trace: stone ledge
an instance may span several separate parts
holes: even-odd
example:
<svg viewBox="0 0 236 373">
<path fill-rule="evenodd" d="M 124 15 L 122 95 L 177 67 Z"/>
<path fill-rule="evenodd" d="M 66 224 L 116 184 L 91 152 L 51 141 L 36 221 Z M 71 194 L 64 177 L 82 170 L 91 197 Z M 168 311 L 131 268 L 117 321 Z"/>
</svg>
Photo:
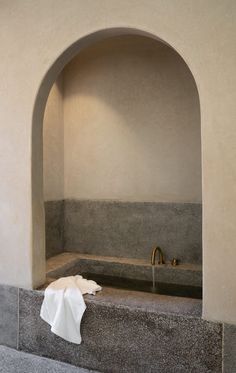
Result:
<svg viewBox="0 0 236 373">
<path fill-rule="evenodd" d="M 177 297 L 129 290 L 119 289 L 107 287 L 103 287 L 102 291 L 97 293 L 96 296 L 90 295 L 86 295 L 84 296 L 86 304 L 91 304 L 89 303 L 106 305 L 107 307 L 111 307 L 115 306 L 121 308 L 128 308 L 130 311 L 137 310 L 148 312 L 154 312 L 158 314 L 172 314 L 176 316 L 196 317 L 201 318 L 202 312 L 202 300 L 189 298 Z M 44 289 L 34 291 L 27 291 L 30 292 L 35 292 L 35 294 L 39 296 L 44 294 Z M 28 290 L 22 290 L 23 292 Z"/>
<path fill-rule="evenodd" d="M 64 252 L 60 254 L 52 257 L 47 260 L 47 277 L 54 278 L 78 274 L 84 272 L 89 272 L 99 274 L 103 274 L 125 278 L 147 281 L 152 281 L 152 270 L 150 262 L 144 259 L 124 258 L 85 254 L 81 254 L 77 252 Z M 156 265 L 156 281 L 186 285 L 197 286 L 202 286 L 202 272 L 201 265 L 186 263 L 182 263 L 174 268 L 171 264 L 160 265 Z"/>
<path fill-rule="evenodd" d="M 39 316 L 40 309 L 43 298 L 43 292 L 24 290 L 20 289 L 20 312 L 19 345 L 22 350 L 70 363 L 74 365 L 109 373 L 142 373 L 159 371 L 163 373 L 187 373 L 191 372 L 206 373 L 220 373 L 222 360 L 222 329 L 221 324 L 207 322 L 196 316 L 169 314 L 163 310 L 158 312 L 154 310 L 154 305 L 150 308 L 146 303 L 146 299 L 142 299 L 143 307 L 139 308 L 141 301 L 141 294 L 137 302 L 132 304 L 128 302 L 129 294 L 124 295 L 123 291 L 119 293 L 120 299 L 113 294 L 108 292 L 103 295 L 103 300 L 99 300 L 99 296 L 93 297 L 86 297 L 87 309 L 82 321 L 82 335 L 83 341 L 80 346 L 69 343 L 51 333 L 50 328 Z M 171 298 L 170 302 L 175 301 L 174 297 L 164 297 Z M 116 298 L 117 304 L 112 301 Z"/>
</svg>

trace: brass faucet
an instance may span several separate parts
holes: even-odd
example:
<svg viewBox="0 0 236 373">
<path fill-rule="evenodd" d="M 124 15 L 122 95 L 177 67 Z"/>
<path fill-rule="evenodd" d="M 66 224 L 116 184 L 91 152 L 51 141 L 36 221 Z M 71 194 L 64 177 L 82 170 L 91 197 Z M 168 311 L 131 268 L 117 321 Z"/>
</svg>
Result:
<svg viewBox="0 0 236 373">
<path fill-rule="evenodd" d="M 153 265 L 155 265 L 156 252 L 158 251 L 159 255 L 158 264 L 165 264 L 163 252 L 161 248 L 160 247 L 156 247 L 152 250 L 151 259 L 151 265 L 155 266 Z"/>
</svg>

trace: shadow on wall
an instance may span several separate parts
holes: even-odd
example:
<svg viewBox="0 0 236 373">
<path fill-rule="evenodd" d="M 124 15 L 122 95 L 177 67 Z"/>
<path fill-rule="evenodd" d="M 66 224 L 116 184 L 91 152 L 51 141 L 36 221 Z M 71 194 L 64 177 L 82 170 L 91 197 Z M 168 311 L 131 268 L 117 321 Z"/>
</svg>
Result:
<svg viewBox="0 0 236 373">
<path fill-rule="evenodd" d="M 64 121 L 64 198 L 115 199 L 132 201 L 201 202 L 200 114 L 198 95 L 194 80 L 186 64 L 176 52 L 164 44 L 148 38 L 135 36 L 124 36 L 106 40 L 84 50 L 65 67 L 63 74 L 64 95 L 63 99 Z M 48 154 L 44 158 L 46 168 L 57 161 Z M 58 183 L 52 181 L 50 186 L 56 190 Z M 45 181 L 45 195 L 49 183 Z M 50 199 L 54 199 L 52 190 Z M 45 143 L 50 140 L 44 137 Z M 49 127 L 47 134 L 51 132 Z"/>
</svg>

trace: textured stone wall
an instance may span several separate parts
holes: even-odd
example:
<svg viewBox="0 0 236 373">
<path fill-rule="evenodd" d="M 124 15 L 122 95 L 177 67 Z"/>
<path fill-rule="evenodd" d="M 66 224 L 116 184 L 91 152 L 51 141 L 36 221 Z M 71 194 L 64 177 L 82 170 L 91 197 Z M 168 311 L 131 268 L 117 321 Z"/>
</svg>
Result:
<svg viewBox="0 0 236 373">
<path fill-rule="evenodd" d="M 114 201 L 68 200 L 67 200 L 65 202 L 65 227 L 64 238 L 65 250 L 70 251 L 77 251 L 91 254 L 148 259 L 151 251 L 154 246 L 160 246 L 165 253 L 166 259 L 171 260 L 174 256 L 183 262 L 196 263 L 201 263 L 202 255 L 202 245 L 201 226 L 202 222 L 201 213 L 201 204 L 161 203 L 124 202 Z"/>
<path fill-rule="evenodd" d="M 201 204 L 124 202 L 115 201 L 73 200 L 66 200 L 62 201 L 49 201 L 45 203 L 46 219 L 46 248 L 47 258 L 63 251 L 74 251 L 97 255 L 148 259 L 153 246 L 160 246 L 165 254 L 165 258 L 169 261 L 174 257 L 185 263 L 195 263 L 200 264 L 202 260 L 202 213 Z"/>
<path fill-rule="evenodd" d="M 82 333 L 83 343 L 79 346 L 67 342 L 51 333 L 50 328 L 39 316 L 43 293 L 38 291 L 29 291 L 0 285 L 1 304 L 0 309 L 0 344 L 24 351 L 81 366 L 104 372 L 140 372 L 157 371 L 161 373 L 177 372 L 186 373 L 193 371 L 200 373 L 230 373 L 236 371 L 235 351 L 235 326 L 217 323 L 207 322 L 201 319 L 201 300 L 185 300 L 178 298 L 158 296 L 158 302 L 153 302 L 153 294 L 137 293 L 135 297 L 124 291 L 115 290 L 111 292 L 107 290 L 96 296 L 86 296 L 87 309 L 82 321 Z M 6 358 L 6 350 L 0 349 L 0 371 L 4 368 L 3 364 Z"/>
<path fill-rule="evenodd" d="M 45 202 L 45 223 L 46 245 L 46 259 L 54 255 L 58 254 L 64 250 L 64 200 L 58 200 L 56 201 L 49 201 Z"/>
</svg>

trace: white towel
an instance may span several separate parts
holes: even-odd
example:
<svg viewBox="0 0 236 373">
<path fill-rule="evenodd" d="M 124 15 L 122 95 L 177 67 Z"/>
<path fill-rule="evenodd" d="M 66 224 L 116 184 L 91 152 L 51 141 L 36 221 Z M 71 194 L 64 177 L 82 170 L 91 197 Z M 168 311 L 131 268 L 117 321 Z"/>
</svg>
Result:
<svg viewBox="0 0 236 373">
<path fill-rule="evenodd" d="M 102 288 L 94 281 L 85 279 L 79 275 L 74 276 L 64 277 L 53 282 L 46 288 L 43 303 L 42 303 L 40 315 L 43 320 L 50 324 L 53 333 L 72 343 L 80 344 L 81 342 L 80 326 L 82 317 L 86 307 L 83 297 L 86 293 L 95 295 L 96 291 L 100 291 Z"/>
</svg>

